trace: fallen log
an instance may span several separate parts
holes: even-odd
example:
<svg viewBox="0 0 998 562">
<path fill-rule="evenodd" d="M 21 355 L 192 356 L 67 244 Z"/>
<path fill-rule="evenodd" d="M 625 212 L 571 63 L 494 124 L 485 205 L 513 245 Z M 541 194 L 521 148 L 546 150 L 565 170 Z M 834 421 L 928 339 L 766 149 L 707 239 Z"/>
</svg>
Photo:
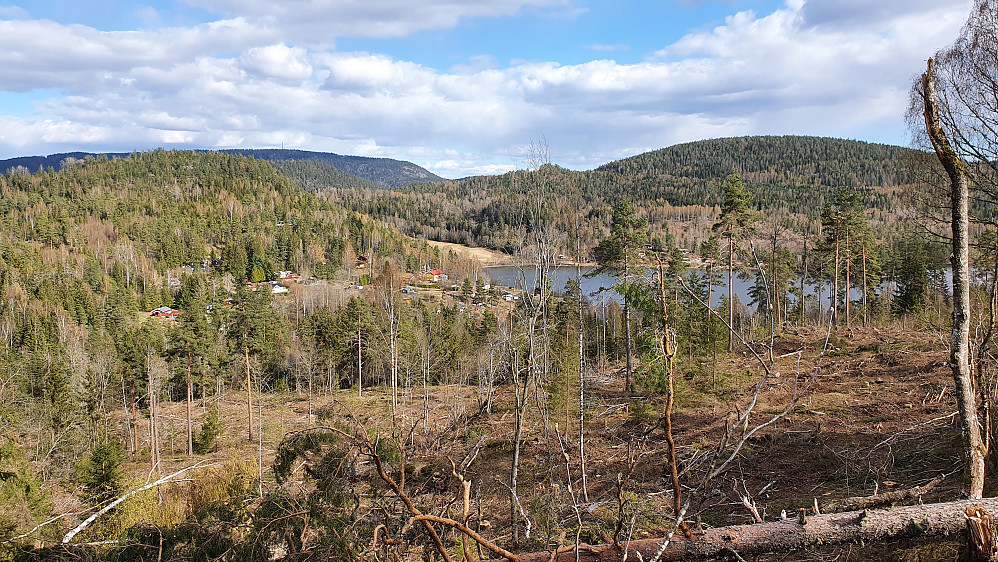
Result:
<svg viewBox="0 0 998 562">
<path fill-rule="evenodd" d="M 664 561 L 699 560 L 724 556 L 736 552 L 743 556 L 796 550 L 818 545 L 881 541 L 899 538 L 927 537 L 965 532 L 968 508 L 977 506 L 993 513 L 998 509 L 998 498 L 987 498 L 980 500 L 965 500 L 943 503 L 854 511 L 805 517 L 803 524 L 796 518 L 765 523 L 741 525 L 709 529 L 688 539 L 677 532 L 659 560 Z M 578 560 L 585 562 L 620 562 L 624 560 L 624 548 L 628 551 L 628 560 L 650 560 L 659 549 L 664 539 L 658 538 L 621 542 L 621 549 L 613 545 L 590 546 L 584 545 L 580 550 Z M 564 547 L 554 556 L 551 551 L 519 555 L 516 559 L 522 562 L 575 562 L 576 556 L 573 547 Z"/>
<path fill-rule="evenodd" d="M 821 508 L 822 513 L 833 513 L 859 510 L 911 502 L 915 500 L 920 500 L 921 496 L 934 488 L 944 480 L 944 476 L 938 476 L 925 485 L 913 488 L 888 492 L 873 496 L 853 497 L 831 501 Z"/>
</svg>

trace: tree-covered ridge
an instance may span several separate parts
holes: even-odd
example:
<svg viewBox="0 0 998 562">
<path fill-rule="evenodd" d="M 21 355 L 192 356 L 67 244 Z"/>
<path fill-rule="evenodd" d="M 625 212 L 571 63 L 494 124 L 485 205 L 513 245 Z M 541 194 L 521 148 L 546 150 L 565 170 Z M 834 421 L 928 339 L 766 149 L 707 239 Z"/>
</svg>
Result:
<svg viewBox="0 0 998 562">
<path fill-rule="evenodd" d="M 892 223 L 894 214 L 909 204 L 901 198 L 902 187 L 916 182 L 905 164 L 915 151 L 897 147 L 846 140 L 809 137 L 744 137 L 687 143 L 614 162 L 591 171 L 578 172 L 547 164 L 535 171 L 517 171 L 497 176 L 478 176 L 461 180 L 406 185 L 391 192 L 364 190 L 327 189 L 324 198 L 389 222 L 406 233 L 434 239 L 509 250 L 516 246 L 526 202 L 538 194 L 535 178 L 544 186 L 543 195 L 553 200 L 548 207 L 559 229 L 570 234 L 564 249 L 574 248 L 574 218 L 585 217 L 581 234 L 584 246 L 593 247 L 608 223 L 607 210 L 620 200 L 629 200 L 648 217 L 653 235 L 665 238 L 669 233 L 689 235 L 682 243 L 691 248 L 707 239 L 709 226 L 719 213 L 721 186 L 731 171 L 739 171 L 756 210 L 782 210 L 816 224 L 819 212 L 830 199 L 839 185 L 858 190 L 877 223 Z"/>
<path fill-rule="evenodd" d="M 412 163 L 388 158 L 375 158 L 291 149 L 230 149 L 223 152 L 248 156 L 273 162 L 292 160 L 321 162 L 353 175 L 370 180 L 384 187 L 393 188 L 416 182 L 432 182 L 444 179 Z"/>
<path fill-rule="evenodd" d="M 354 186 L 392 188 L 416 182 L 436 182 L 444 179 L 412 163 L 388 158 L 373 158 L 312 151 L 285 149 L 232 149 L 218 152 L 236 155 L 248 156 L 273 163 L 309 184 L 342 187 Z M 13 169 L 24 168 L 30 173 L 58 170 L 74 165 L 89 157 L 115 159 L 129 157 L 130 153 L 105 153 L 69 152 L 40 156 L 29 156 L 0 160 L 0 173 L 7 173 Z M 319 163 L 336 169 L 339 173 L 334 173 Z M 315 163 L 315 167 L 310 167 L 304 162 Z M 284 164 L 297 161 L 298 165 Z M 361 182 L 361 178 L 369 183 Z"/>
<path fill-rule="evenodd" d="M 303 160 L 277 160 L 271 164 L 284 175 L 291 179 L 306 191 L 315 192 L 331 188 L 352 188 L 383 189 L 383 186 L 373 181 L 350 174 L 341 170 L 330 164 L 315 161 Z"/>
<path fill-rule="evenodd" d="M 108 153 L 100 154 L 75 151 L 77 152 L 59 153 L 52 154 L 45 156 L 31 156 L 17 157 L 4 160 L 0 160 L 0 174 L 8 173 L 11 169 L 23 167 L 30 173 L 42 172 L 50 168 L 57 170 L 61 169 L 64 165 L 71 165 L 88 157 L 94 157 L 103 156 L 111 159 L 127 157 L 129 153 Z"/>
<path fill-rule="evenodd" d="M 149 268 L 161 273 L 170 268 L 203 260 L 237 242 L 266 253 L 269 262 L 282 269 L 312 267 L 326 255 L 336 258 L 342 250 L 344 211 L 317 201 L 265 162 L 232 155 L 201 152 L 168 152 L 159 150 L 119 159 L 91 158 L 60 172 L 47 172 L 31 175 L 14 172 L 0 178 L 0 223 L 10 241 L 37 242 L 49 247 L 69 246 L 80 252 L 97 252 L 100 248 L 129 243 L 137 245 L 134 261 L 149 260 Z"/>
<path fill-rule="evenodd" d="M 898 165 L 898 160 L 912 151 L 902 147 L 842 139 L 800 136 L 752 136 L 712 139 L 680 144 L 601 165 L 597 170 L 627 176 L 653 173 L 668 177 L 683 177 L 701 179 L 716 179 L 736 170 L 752 182 L 761 184 L 863 187 L 886 186 L 911 183 L 913 179 L 910 171 Z"/>
</svg>

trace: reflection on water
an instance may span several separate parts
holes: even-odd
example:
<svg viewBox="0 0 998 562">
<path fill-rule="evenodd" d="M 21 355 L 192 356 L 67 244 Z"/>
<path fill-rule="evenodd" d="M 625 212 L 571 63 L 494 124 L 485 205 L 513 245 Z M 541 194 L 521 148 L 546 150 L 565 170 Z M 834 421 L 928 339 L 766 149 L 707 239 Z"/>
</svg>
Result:
<svg viewBox="0 0 998 562">
<path fill-rule="evenodd" d="M 492 284 L 524 290 L 532 290 L 535 286 L 536 268 L 512 266 L 495 266 L 483 268 L 483 272 L 492 280 Z M 585 277 L 594 267 L 582 267 L 582 290 L 592 300 L 596 302 L 611 298 L 621 301 L 622 297 L 612 288 L 617 281 L 616 277 L 603 272 L 591 277 Z M 552 291 L 559 292 L 564 290 L 568 280 L 576 278 L 576 268 L 572 266 L 559 266 L 550 269 L 549 276 L 552 282 Z M 711 306 L 715 307 L 721 304 L 723 298 L 727 296 L 727 279 L 726 270 L 715 269 L 716 280 L 711 292 Z M 742 278 L 736 275 L 733 280 L 733 290 L 738 300 L 747 305 L 753 300 L 749 295 L 749 289 L 755 284 L 752 278 Z M 831 285 L 827 283 L 823 284 L 810 283 L 805 285 L 805 291 L 808 296 L 814 296 L 820 285 L 822 306 L 828 306 L 830 302 Z M 854 301 L 862 299 L 862 290 L 855 288 L 850 291 L 850 298 Z M 692 270 L 703 278 L 707 275 L 705 270 Z M 879 288 L 882 291 L 887 289 L 886 285 Z"/>
</svg>

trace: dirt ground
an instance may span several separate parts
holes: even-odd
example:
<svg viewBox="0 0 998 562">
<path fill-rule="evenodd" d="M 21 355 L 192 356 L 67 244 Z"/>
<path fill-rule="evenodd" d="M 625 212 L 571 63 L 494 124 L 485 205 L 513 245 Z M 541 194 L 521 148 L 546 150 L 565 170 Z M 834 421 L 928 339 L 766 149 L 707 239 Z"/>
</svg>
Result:
<svg viewBox="0 0 998 562">
<path fill-rule="evenodd" d="M 765 520 L 840 498 L 920 486 L 943 474 L 946 479 L 923 499 L 927 502 L 960 498 L 962 462 L 960 436 L 946 347 L 937 335 L 917 331 L 841 330 L 820 358 L 825 332 L 815 330 L 789 334 L 776 341 L 774 372 L 761 386 L 752 415 L 733 433 L 737 439 L 789 408 L 789 414 L 749 435 L 727 470 L 703 489 L 696 489 L 706 471 L 701 459 L 716 448 L 726 425 L 746 410 L 765 371 L 747 350 L 722 359 L 706 374 L 684 375 L 677 382 L 674 433 L 685 493 L 695 495 L 689 518 L 695 525 L 715 526 L 752 522 L 741 498 L 748 496 Z M 528 407 L 520 478 L 521 502 L 533 526 L 531 540 L 522 540 L 519 551 L 545 548 L 557 540 L 557 529 L 575 525 L 578 504 L 584 529 L 582 540 L 595 544 L 611 537 L 620 522 L 622 538 L 655 537 L 666 533 L 672 519 L 666 443 L 660 420 L 665 408 L 665 395 L 641 390 L 633 396 L 624 393 L 618 372 L 595 376 L 588 384 L 585 408 L 587 501 L 582 497 L 578 454 L 577 389 L 574 397 L 559 401 L 560 392 L 552 385 L 538 388 L 535 396 L 549 396 L 547 408 Z M 413 493 L 430 511 L 446 504 L 457 494 L 447 457 L 459 462 L 474 456 L 464 475 L 473 481 L 474 525 L 501 542 L 510 540 L 508 481 L 514 432 L 510 390 L 500 386 L 491 413 L 480 410 L 481 388 L 457 383 L 404 392 L 396 412 L 399 426 L 414 429 L 406 435 Z M 264 488 L 274 484 L 269 470 L 275 451 L 285 433 L 319 423 L 314 414 L 310 419 L 308 396 L 292 391 L 254 396 L 254 432 L 258 431 L 262 412 Z M 369 432 L 391 433 L 391 395 L 383 388 L 366 389 L 359 397 L 355 388 L 312 397 L 312 411 L 341 422 L 356 418 Z M 227 427 L 212 458 L 259 459 L 261 443 L 247 441 L 245 392 L 229 392 L 216 399 Z M 183 403 L 163 403 L 163 473 L 194 463 L 184 453 Z M 945 541 L 894 545 L 886 559 L 950 560 L 956 546 Z M 773 560 L 873 559 L 880 555 L 853 547 L 775 556 Z M 136 482 L 146 481 L 151 466 L 148 460 L 148 419 L 139 420 L 140 452 L 129 459 L 129 470 Z M 75 507 L 70 498 L 61 506 L 68 511 Z M 208 409 L 200 402 L 196 411 L 199 417 Z M 898 552 L 914 552 L 913 558 L 898 557 Z M 796 390 L 804 395 L 794 404 L 792 398 Z"/>
<path fill-rule="evenodd" d="M 425 241 L 432 246 L 446 250 L 452 251 L 459 256 L 478 260 L 484 266 L 508 265 L 515 263 L 514 258 L 501 252 L 485 248 L 474 247 L 453 243 L 430 240 Z"/>
</svg>

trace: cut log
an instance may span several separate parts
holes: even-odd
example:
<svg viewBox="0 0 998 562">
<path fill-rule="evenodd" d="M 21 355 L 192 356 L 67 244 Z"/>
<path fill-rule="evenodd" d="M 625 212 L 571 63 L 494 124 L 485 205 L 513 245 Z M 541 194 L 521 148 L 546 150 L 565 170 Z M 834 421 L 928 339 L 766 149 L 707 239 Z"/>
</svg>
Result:
<svg viewBox="0 0 998 562">
<path fill-rule="evenodd" d="M 663 553 L 659 561 L 699 560 L 728 555 L 733 551 L 745 556 L 773 552 L 783 552 L 820 545 L 880 541 L 898 538 L 930 537 L 952 533 L 963 533 L 967 524 L 967 509 L 975 506 L 991 512 L 998 510 L 998 497 L 976 500 L 970 500 L 809 516 L 802 526 L 796 518 L 767 523 L 732 526 L 709 529 L 690 540 L 677 533 Z M 578 560 L 586 562 L 621 562 L 624 558 L 624 550 L 611 545 L 585 546 L 580 551 Z M 637 540 L 621 544 L 629 550 L 628 560 L 634 560 L 639 553 L 642 560 L 650 560 L 661 546 L 663 538 Z M 573 562 L 577 559 L 571 547 L 565 547 L 554 557 L 550 551 L 520 555 L 516 558 L 521 562 Z"/>
</svg>

